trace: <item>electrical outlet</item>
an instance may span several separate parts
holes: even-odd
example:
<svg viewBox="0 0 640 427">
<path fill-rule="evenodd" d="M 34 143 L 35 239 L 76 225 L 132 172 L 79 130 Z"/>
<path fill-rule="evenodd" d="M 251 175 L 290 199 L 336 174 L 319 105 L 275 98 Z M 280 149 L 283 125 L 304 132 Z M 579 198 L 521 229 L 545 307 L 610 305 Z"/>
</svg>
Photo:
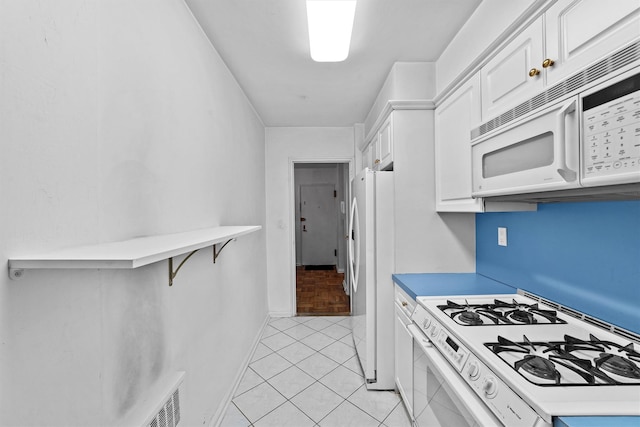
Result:
<svg viewBox="0 0 640 427">
<path fill-rule="evenodd" d="M 498 245 L 501 246 L 507 246 L 507 228 L 503 227 L 498 227 Z"/>
</svg>

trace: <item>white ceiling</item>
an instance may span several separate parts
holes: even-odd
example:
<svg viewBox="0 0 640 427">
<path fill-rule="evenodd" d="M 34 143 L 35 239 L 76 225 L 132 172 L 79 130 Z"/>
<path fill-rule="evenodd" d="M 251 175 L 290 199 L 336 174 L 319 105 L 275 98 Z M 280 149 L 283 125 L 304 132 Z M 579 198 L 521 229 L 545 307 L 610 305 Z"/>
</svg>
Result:
<svg viewBox="0 0 640 427">
<path fill-rule="evenodd" d="M 397 61 L 435 61 L 482 0 L 360 0 L 357 5 L 349 57 L 341 63 L 315 63 L 309 55 L 305 0 L 186 0 L 194 15 L 243 89 L 266 126 L 348 126 L 363 122 L 393 63 Z"/>
</svg>

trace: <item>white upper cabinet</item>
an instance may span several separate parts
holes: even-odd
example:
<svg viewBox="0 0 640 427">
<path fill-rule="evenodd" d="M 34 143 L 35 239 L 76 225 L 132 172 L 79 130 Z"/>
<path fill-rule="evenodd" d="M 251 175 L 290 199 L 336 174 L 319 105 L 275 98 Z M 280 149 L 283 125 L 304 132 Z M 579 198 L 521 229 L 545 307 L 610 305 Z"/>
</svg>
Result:
<svg viewBox="0 0 640 427">
<path fill-rule="evenodd" d="M 436 210 L 440 212 L 480 212 L 483 208 L 482 199 L 475 199 L 471 198 L 472 181 L 470 130 L 480 122 L 481 116 L 480 87 L 480 75 L 476 74 L 435 109 L 435 152 L 436 194 Z"/>
<path fill-rule="evenodd" d="M 544 87 L 543 76 L 540 72 L 538 64 L 543 56 L 544 49 L 542 36 L 543 32 L 543 22 L 542 17 L 534 22 L 510 43 L 500 51 L 481 69 L 482 89 L 482 121 L 496 116 L 539 92 Z"/>
<path fill-rule="evenodd" d="M 547 67 L 547 84 L 552 85 L 579 71 L 593 62 L 636 39 L 640 38 L 640 0 L 616 0 L 612 1 L 594 0 L 559 0 L 545 13 L 546 23 L 546 33 L 547 53 L 545 59 L 553 60 L 553 65 Z"/>
<path fill-rule="evenodd" d="M 533 22 L 484 65 L 481 70 L 482 86 L 482 121 L 485 122 L 496 117 L 550 87 L 630 43 L 640 39 L 640 0 L 617 0 L 613 1 L 593 0 L 558 0 L 539 18 Z"/>
<path fill-rule="evenodd" d="M 384 170 L 390 166 L 393 162 L 393 134 L 392 121 L 393 113 L 391 113 L 383 123 L 380 128 L 377 134 L 377 141 L 375 153 L 375 158 L 374 162 L 377 170 Z"/>
</svg>

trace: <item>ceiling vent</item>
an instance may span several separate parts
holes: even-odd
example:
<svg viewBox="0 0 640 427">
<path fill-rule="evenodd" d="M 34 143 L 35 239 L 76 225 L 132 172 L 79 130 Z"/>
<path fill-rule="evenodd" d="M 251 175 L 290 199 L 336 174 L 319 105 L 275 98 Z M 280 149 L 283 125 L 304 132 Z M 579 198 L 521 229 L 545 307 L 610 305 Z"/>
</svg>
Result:
<svg viewBox="0 0 640 427">
<path fill-rule="evenodd" d="M 471 131 L 471 140 L 475 139 L 501 126 L 529 113 L 585 86 L 640 59 L 640 42 L 636 42 L 596 63 L 591 66 L 559 83 L 508 111 L 476 128 Z"/>
</svg>

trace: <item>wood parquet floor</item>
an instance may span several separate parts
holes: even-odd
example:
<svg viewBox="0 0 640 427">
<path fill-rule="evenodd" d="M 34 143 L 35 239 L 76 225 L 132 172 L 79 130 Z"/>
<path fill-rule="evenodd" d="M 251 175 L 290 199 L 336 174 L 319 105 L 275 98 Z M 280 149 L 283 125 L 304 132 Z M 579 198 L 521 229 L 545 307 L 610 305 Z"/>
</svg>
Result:
<svg viewBox="0 0 640 427">
<path fill-rule="evenodd" d="M 296 289 L 297 315 L 339 315 L 341 316 L 350 315 L 350 300 L 348 295 L 344 292 L 343 287 L 344 273 L 337 273 L 335 269 L 331 270 L 305 270 L 303 266 L 299 266 L 296 271 Z"/>
</svg>

